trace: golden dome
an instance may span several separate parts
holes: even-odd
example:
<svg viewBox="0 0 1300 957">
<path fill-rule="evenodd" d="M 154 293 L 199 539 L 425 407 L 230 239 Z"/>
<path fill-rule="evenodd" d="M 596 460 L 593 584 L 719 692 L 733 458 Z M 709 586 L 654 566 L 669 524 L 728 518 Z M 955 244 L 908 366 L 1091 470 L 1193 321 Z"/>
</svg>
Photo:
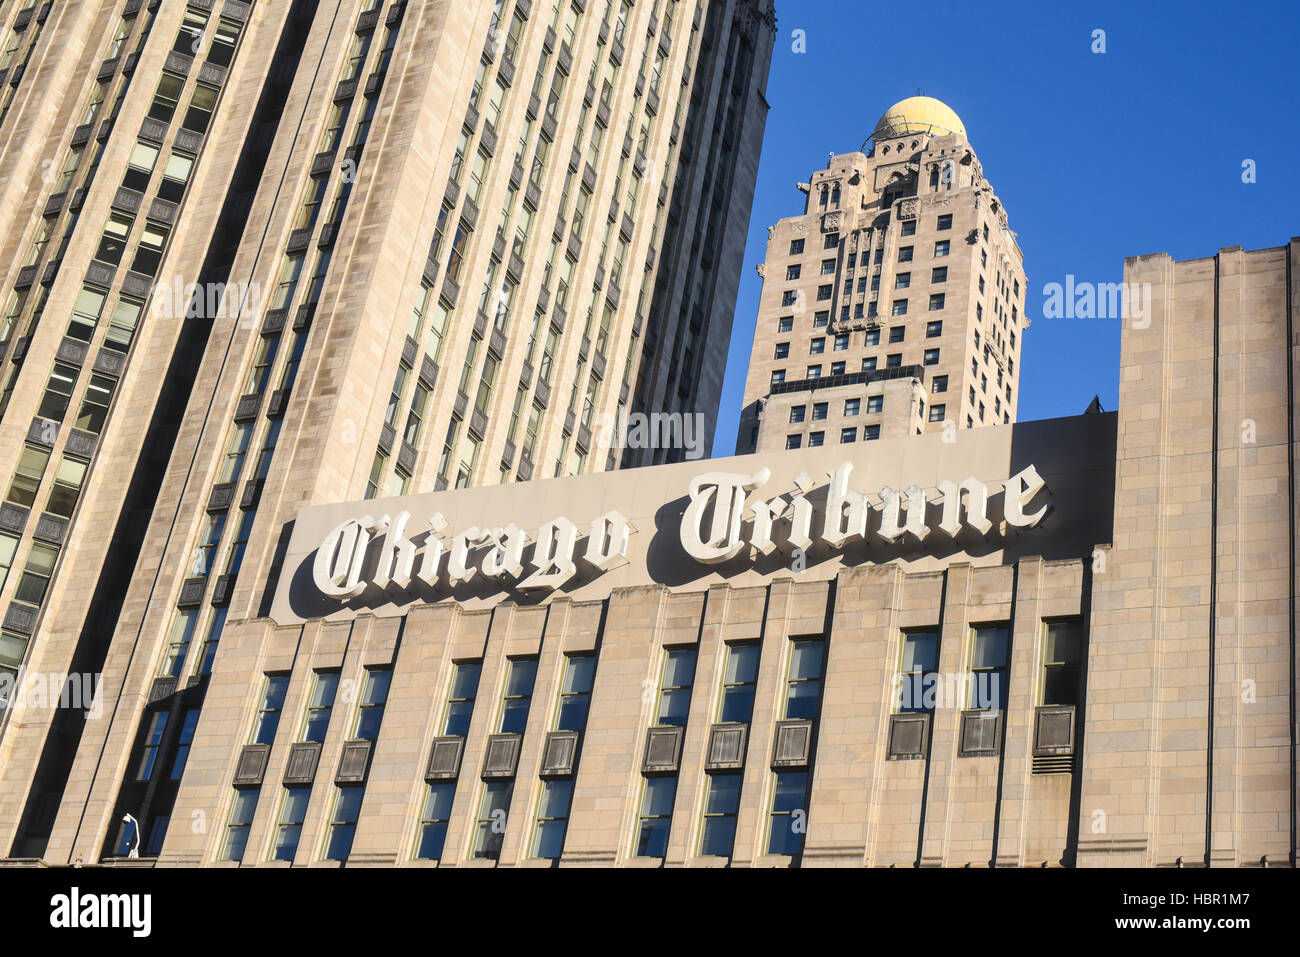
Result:
<svg viewBox="0 0 1300 957">
<path fill-rule="evenodd" d="M 913 96 L 898 102 L 885 111 L 877 123 L 872 135 L 873 139 L 916 133 L 943 135 L 955 133 L 964 137 L 966 132 L 961 120 L 953 110 L 941 101 L 927 96 Z"/>
</svg>

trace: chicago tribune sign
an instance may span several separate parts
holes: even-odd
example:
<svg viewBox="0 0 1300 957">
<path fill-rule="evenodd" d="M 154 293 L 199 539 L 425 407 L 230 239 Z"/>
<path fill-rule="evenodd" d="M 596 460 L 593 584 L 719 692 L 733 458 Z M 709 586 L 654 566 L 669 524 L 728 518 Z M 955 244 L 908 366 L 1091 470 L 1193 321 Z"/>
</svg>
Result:
<svg viewBox="0 0 1300 957">
<path fill-rule="evenodd" d="M 556 517 L 530 534 L 515 523 L 497 527 L 469 527 L 446 538 L 447 520 L 440 511 L 414 524 L 410 511 L 347 519 L 332 530 L 316 548 L 311 570 L 315 589 L 339 602 L 358 597 L 371 586 L 400 594 L 444 584 L 454 587 L 481 578 L 524 592 L 546 592 L 566 585 L 578 574 L 578 557 L 599 574 L 627 563 L 629 542 L 638 529 L 618 511 L 609 511 L 587 524 L 584 548 L 579 552 L 579 528 L 565 516 Z M 932 533 L 955 539 L 967 529 L 987 538 L 995 529 L 988 515 L 990 493 L 986 484 L 974 478 L 937 483 L 940 519 L 932 529 L 926 522 L 931 496 L 914 483 L 898 491 L 885 485 L 872 504 L 867 495 L 848 487 L 853 465 L 846 461 L 829 473 L 822 506 L 814 505 L 814 484 L 804 472 L 794 478 L 795 489 L 774 497 L 749 500 L 772 476 L 766 467 L 754 473 L 709 472 L 696 477 L 689 483 L 689 500 L 677 531 L 682 552 L 698 563 L 716 566 L 747 553 L 751 561 L 779 549 L 794 554 L 821 544 L 835 550 L 876 537 L 888 543 L 924 542 Z M 1001 517 L 1008 527 L 1023 529 L 1038 526 L 1051 507 L 1045 503 L 1028 512 L 1038 493 L 1051 494 L 1032 464 L 1003 483 Z"/>
</svg>

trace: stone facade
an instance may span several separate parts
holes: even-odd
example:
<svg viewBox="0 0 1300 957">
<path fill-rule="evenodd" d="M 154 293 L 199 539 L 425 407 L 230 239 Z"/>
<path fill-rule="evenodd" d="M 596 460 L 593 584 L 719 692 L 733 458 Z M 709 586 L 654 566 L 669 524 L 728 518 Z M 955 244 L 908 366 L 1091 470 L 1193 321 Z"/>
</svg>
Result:
<svg viewBox="0 0 1300 957">
<path fill-rule="evenodd" d="M 69 717 L 7 711 L 0 726 L 0 842 L 20 856 L 65 853 L 50 836 L 61 802 L 117 799 L 80 790 L 78 762 L 125 744 L 153 693 L 201 694 L 225 622 L 255 615 L 286 524 L 303 505 L 586 472 L 681 458 L 683 449 L 624 448 L 599 426 L 617 413 L 658 410 L 703 414 L 702 444 L 711 440 L 765 115 L 763 96 L 774 28 L 770 4 L 751 0 L 420 2 L 348 0 L 335 10 L 304 3 L 203 3 L 167 5 L 122 1 L 55 5 L 28 69 L 50 74 L 49 99 L 19 98 L 1 127 L 11 286 L 31 285 L 17 267 L 34 247 L 50 296 L 11 298 L 3 383 L 3 465 L 11 479 L 4 532 L 2 672 L 104 674 L 103 693 L 136 715 L 102 733 Z M 89 114 L 103 152 L 74 169 L 50 240 L 33 240 L 57 183 L 41 173 L 61 169 Z M 104 304 L 85 349 L 69 339 L 64 317 L 84 310 L 87 288 Z M 159 205 L 178 149 L 197 157 L 177 205 Z M 188 310 L 188 282 L 238 290 L 225 305 Z M 119 304 L 143 303 L 134 334 L 122 342 Z M 76 375 L 66 417 L 53 397 L 66 365 Z M 108 389 L 106 416 L 83 421 L 85 396 Z M 159 218 L 174 221 L 155 262 L 140 251 L 157 240 Z M 152 173 L 140 171 L 140 141 L 162 148 Z M 203 132 L 194 105 L 211 93 L 217 103 Z M 157 313 L 150 298 L 172 287 L 183 292 Z M 124 241 L 103 232 L 132 211 Z"/>
</svg>

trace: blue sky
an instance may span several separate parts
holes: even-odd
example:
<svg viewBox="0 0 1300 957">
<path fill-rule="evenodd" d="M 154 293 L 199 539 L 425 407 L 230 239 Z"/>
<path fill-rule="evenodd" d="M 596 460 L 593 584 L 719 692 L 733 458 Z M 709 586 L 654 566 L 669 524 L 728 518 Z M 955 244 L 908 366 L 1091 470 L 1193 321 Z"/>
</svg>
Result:
<svg viewBox="0 0 1300 957">
<path fill-rule="evenodd" d="M 1181 260 L 1212 255 L 1224 246 L 1278 247 L 1300 231 L 1300 88 L 1296 52 L 1300 47 L 1300 5 L 1291 2 L 1211 3 L 966 3 L 894 4 L 777 0 L 777 36 L 768 86 L 768 117 L 713 454 L 732 455 L 761 282 L 753 267 L 764 259 L 767 225 L 803 211 L 795 184 L 825 165 L 829 153 L 858 150 L 885 108 L 919 90 L 946 102 L 958 113 L 1018 236 L 1029 279 L 1019 409 L 1020 421 L 1078 414 L 1096 393 L 1107 410 L 1117 407 L 1119 326 L 1115 320 L 1042 318 L 1045 283 L 1066 281 L 1119 282 L 1125 257 L 1163 251 Z M 792 30 L 805 30 L 807 52 L 792 52 Z M 1091 52 L 1093 30 L 1105 30 L 1106 53 Z M 1242 183 L 1242 162 L 1255 160 L 1256 183 Z"/>
</svg>

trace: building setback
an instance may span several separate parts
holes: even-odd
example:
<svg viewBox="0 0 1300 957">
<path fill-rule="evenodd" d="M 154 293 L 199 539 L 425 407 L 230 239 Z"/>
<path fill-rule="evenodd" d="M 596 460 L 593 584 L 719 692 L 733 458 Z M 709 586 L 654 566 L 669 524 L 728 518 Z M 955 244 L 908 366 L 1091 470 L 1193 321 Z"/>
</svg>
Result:
<svg viewBox="0 0 1300 957">
<path fill-rule="evenodd" d="M 599 424 L 634 411 L 701 412 L 711 440 L 766 109 L 763 99 L 775 20 L 764 0 L 409 2 L 159 3 L 119 0 L 0 10 L 0 36 L 20 38 L 25 82 L 10 69 L 0 134 L 6 274 L 0 400 L 5 499 L 0 508 L 0 674 L 102 673 L 113 718 L 98 733 L 79 711 L 6 711 L 0 721 L 0 844 L 20 858 L 60 853 L 49 841 L 61 806 L 89 800 L 136 807 L 151 841 L 164 840 L 176 783 L 143 781 L 124 764 L 65 790 L 79 755 L 116 748 L 163 702 L 177 714 L 152 729 L 170 745 L 193 734 L 226 621 L 257 616 L 293 514 L 307 504 L 502 483 L 668 461 L 682 450 L 618 448 Z"/>
<path fill-rule="evenodd" d="M 1027 283 L 1016 237 L 955 112 L 937 99 L 917 95 L 886 109 L 862 151 L 832 156 L 828 166 L 797 186 L 806 196 L 804 213 L 770 226 L 766 260 L 758 268 L 764 280 L 743 401 L 737 453 L 840 444 L 886 437 L 1015 422 L 1021 337 L 1029 324 L 1024 312 Z"/>
</svg>

